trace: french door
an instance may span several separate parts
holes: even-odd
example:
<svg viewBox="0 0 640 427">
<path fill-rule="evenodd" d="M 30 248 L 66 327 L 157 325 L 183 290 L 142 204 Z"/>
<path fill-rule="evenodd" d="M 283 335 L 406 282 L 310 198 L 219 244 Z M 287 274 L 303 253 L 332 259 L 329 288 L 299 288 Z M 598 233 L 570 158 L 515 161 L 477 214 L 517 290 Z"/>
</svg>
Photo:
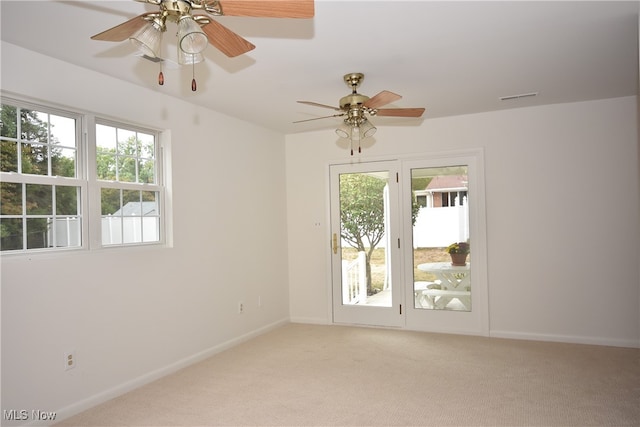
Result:
<svg viewBox="0 0 640 427">
<path fill-rule="evenodd" d="M 417 330 L 464 333 L 484 335 L 488 334 L 488 305 L 486 275 L 483 163 L 481 151 L 437 156 L 428 159 L 369 162 L 329 166 L 330 190 L 332 292 L 333 321 L 338 323 L 407 328 Z M 470 246 L 470 252 L 460 265 L 452 265 L 451 251 L 463 251 Z"/>
<path fill-rule="evenodd" d="M 334 165 L 330 167 L 331 197 L 332 261 L 333 307 L 334 322 L 341 323 L 387 326 L 401 326 L 404 321 L 402 314 L 402 294 L 399 239 L 400 233 L 398 207 L 399 191 L 397 162 L 373 162 L 356 164 Z"/>
</svg>

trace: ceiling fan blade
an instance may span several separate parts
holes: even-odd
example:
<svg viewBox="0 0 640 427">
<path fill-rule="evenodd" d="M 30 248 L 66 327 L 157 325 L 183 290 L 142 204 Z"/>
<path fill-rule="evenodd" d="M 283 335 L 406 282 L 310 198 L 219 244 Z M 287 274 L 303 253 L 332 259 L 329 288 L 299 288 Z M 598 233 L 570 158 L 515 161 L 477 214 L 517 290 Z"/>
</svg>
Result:
<svg viewBox="0 0 640 427">
<path fill-rule="evenodd" d="M 336 117 L 340 117 L 345 115 L 345 113 L 341 113 L 343 114 L 336 114 L 334 115 L 321 117 L 303 120 L 295 121 L 292 123 L 298 123 L 311 121 L 329 118 Z"/>
<path fill-rule="evenodd" d="M 256 46 L 249 42 L 234 32 L 230 30 L 214 20 L 210 20 L 210 22 L 202 26 L 202 29 L 206 34 L 210 44 L 211 44 L 229 57 L 234 57 L 245 53 L 254 49 Z"/>
<path fill-rule="evenodd" d="M 299 103 L 315 106 L 319 107 L 332 109 L 336 111 L 341 111 L 341 109 L 339 108 L 327 105 L 314 102 L 306 101 L 296 101 Z"/>
<path fill-rule="evenodd" d="M 102 32 L 91 37 L 91 39 L 96 40 L 119 42 L 123 41 L 145 25 L 148 22 L 143 18 L 149 13 L 146 13 L 135 17 L 123 23 Z"/>
<path fill-rule="evenodd" d="M 421 117 L 425 110 L 425 108 L 395 108 L 391 109 L 378 109 L 376 115 L 379 116 L 404 117 Z"/>
<path fill-rule="evenodd" d="M 264 0 L 260 1 L 242 0 L 221 0 L 222 14 L 228 16 L 259 17 L 286 18 L 310 18 L 314 16 L 314 0 Z"/>
<path fill-rule="evenodd" d="M 402 96 L 386 90 L 379 93 L 362 104 L 367 108 L 376 109 L 387 104 L 398 100 L 402 98 Z"/>
</svg>

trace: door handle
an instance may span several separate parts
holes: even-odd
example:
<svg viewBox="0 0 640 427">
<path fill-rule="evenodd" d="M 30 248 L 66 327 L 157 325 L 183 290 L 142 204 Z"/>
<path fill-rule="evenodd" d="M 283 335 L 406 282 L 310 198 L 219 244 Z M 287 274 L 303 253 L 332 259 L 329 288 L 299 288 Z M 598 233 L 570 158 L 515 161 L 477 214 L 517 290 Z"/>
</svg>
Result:
<svg viewBox="0 0 640 427">
<path fill-rule="evenodd" d="M 335 233 L 333 233 L 332 241 L 333 245 L 333 253 L 336 254 L 337 254 L 338 247 L 337 238 L 337 234 Z"/>
</svg>

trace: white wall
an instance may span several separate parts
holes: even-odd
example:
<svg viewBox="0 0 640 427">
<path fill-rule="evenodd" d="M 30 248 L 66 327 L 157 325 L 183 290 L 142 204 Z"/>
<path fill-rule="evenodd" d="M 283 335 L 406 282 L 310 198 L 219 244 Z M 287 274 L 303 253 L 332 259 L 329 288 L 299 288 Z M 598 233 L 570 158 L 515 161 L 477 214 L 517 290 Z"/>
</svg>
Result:
<svg viewBox="0 0 640 427">
<path fill-rule="evenodd" d="M 61 418 L 217 350 L 221 346 L 288 320 L 286 216 L 284 135 L 162 95 L 159 90 L 148 90 L 2 43 L 2 90 L 99 113 L 156 128 L 170 130 L 172 149 L 173 248 L 121 249 L 42 256 L 2 257 L 2 409 L 58 411 Z M 71 349 L 76 352 L 77 368 L 64 372 L 63 354 Z M 237 315 L 237 303 L 243 300 L 246 313 Z M 261 216 L 255 217 L 255 206 L 260 206 Z M 258 296 L 262 297 L 262 307 L 258 309 Z"/>
<path fill-rule="evenodd" d="M 2 409 L 39 409 L 68 415 L 206 355 L 226 344 L 288 319 L 326 324 L 330 321 L 328 264 L 329 248 L 326 166 L 331 162 L 349 160 L 348 150 L 337 146 L 333 130 L 286 136 L 162 95 L 158 91 L 145 89 L 2 43 L 2 89 L 171 131 L 174 247 L 90 252 L 48 256 L 2 257 Z M 638 346 L 640 341 L 639 207 L 638 158 L 636 119 L 636 97 L 427 120 L 420 126 L 384 126 L 380 117 L 374 145 L 365 145 L 362 160 L 484 146 L 486 161 L 487 217 L 490 331 L 492 335 Z M 63 353 L 74 349 L 78 367 L 63 371 Z M 256 204 L 263 207 L 263 220 L 255 225 L 252 213 Z M 263 241 L 266 247 L 245 258 L 246 248 Z M 514 241 L 524 248 L 521 257 L 508 249 Z M 246 314 L 236 314 L 238 300 L 245 302 Z M 262 296 L 263 308 L 257 309 L 257 296 Z M 535 199 L 538 207 L 525 204 Z M 575 205 L 584 207 L 575 215 Z M 54 81 L 42 77 L 45 71 Z"/>
<path fill-rule="evenodd" d="M 640 254 L 638 160 L 636 96 L 598 101 L 548 106 L 426 120 L 419 126 L 384 126 L 384 118 L 378 118 L 374 145 L 370 143 L 354 161 L 433 153 L 459 149 L 484 147 L 487 219 L 489 310 L 490 334 L 494 336 L 631 346 L 640 346 L 639 307 L 640 279 L 637 263 Z M 349 153 L 337 140 L 328 119 L 327 129 L 311 133 L 288 135 L 286 140 L 289 249 L 290 308 L 292 321 L 330 323 L 328 265 L 330 234 L 328 226 L 327 164 L 349 161 Z"/>
</svg>

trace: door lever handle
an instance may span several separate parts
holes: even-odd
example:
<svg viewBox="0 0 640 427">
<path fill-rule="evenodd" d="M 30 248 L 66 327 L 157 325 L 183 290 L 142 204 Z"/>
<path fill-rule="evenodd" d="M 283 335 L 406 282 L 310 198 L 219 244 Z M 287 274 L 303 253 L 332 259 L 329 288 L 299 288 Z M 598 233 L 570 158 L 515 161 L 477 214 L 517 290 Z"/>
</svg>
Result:
<svg viewBox="0 0 640 427">
<path fill-rule="evenodd" d="M 337 254 L 338 247 L 337 238 L 337 234 L 335 233 L 333 233 L 332 241 L 333 245 L 333 253 L 336 254 Z"/>
</svg>

